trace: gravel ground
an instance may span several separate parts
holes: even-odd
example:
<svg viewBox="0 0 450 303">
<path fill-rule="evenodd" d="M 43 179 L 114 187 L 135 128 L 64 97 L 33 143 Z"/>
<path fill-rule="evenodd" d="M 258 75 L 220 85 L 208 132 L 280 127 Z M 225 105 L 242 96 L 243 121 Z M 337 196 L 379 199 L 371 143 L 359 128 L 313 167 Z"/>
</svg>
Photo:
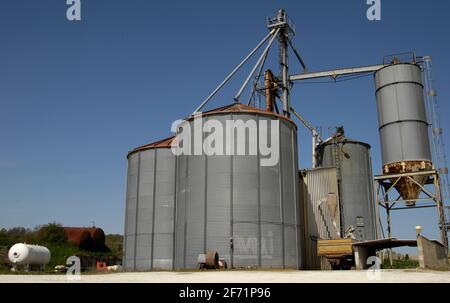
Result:
<svg viewBox="0 0 450 303">
<path fill-rule="evenodd" d="M 205 282 L 214 283 L 305 283 L 313 282 L 320 283 L 350 283 L 354 282 L 365 283 L 394 283 L 398 282 L 415 283 L 450 283 L 450 272 L 446 272 L 414 270 L 383 270 L 375 275 L 369 276 L 367 271 L 217 271 L 195 272 L 130 272 L 99 274 L 88 274 L 82 275 L 80 281 L 68 281 L 65 275 L 0 275 L 0 283 L 51 283 L 55 282 L 80 283 L 118 283 L 122 282 L 131 283 L 201 283 Z"/>
</svg>

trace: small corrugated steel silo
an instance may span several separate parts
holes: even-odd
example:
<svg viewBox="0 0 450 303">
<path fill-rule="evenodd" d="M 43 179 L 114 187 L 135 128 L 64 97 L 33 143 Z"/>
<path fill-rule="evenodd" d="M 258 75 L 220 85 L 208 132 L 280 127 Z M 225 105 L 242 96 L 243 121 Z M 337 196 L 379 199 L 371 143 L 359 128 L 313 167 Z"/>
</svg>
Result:
<svg viewBox="0 0 450 303">
<path fill-rule="evenodd" d="M 170 148 L 173 137 L 140 147 L 135 149 L 128 154 L 128 169 L 126 203 L 126 211 L 123 264 L 125 269 L 132 270 L 173 269 L 174 241 L 174 221 L 176 158 Z"/>
<path fill-rule="evenodd" d="M 338 167 L 338 179 L 339 185 L 341 221 L 341 236 L 346 237 L 345 233 L 347 229 L 354 229 L 353 236 L 359 240 L 372 240 L 376 238 L 376 230 L 373 179 L 372 166 L 370 154 L 370 145 L 346 137 L 341 133 L 333 136 L 321 144 L 318 149 L 318 162 L 320 167 Z"/>
</svg>

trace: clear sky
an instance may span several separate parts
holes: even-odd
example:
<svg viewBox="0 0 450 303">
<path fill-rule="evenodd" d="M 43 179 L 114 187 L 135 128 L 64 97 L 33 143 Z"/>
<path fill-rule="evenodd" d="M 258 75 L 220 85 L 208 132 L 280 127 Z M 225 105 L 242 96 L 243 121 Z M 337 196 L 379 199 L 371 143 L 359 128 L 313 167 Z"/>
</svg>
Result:
<svg viewBox="0 0 450 303">
<path fill-rule="evenodd" d="M 255 45 L 267 33 L 265 17 L 272 16 L 283 6 L 295 23 L 297 32 L 294 42 L 311 70 L 316 70 L 381 63 L 384 55 L 414 50 L 420 55 L 432 55 L 445 141 L 449 147 L 449 134 L 450 62 L 450 2 L 443 0 L 382 0 L 382 21 L 370 22 L 366 19 L 366 0 L 337 1 L 333 0 L 297 1 L 168 1 L 82 0 L 81 22 L 69 22 L 66 18 L 67 6 L 63 0 L 0 0 L 0 227 L 26 226 L 31 227 L 53 221 L 66 225 L 85 226 L 94 223 L 109 233 L 123 233 L 126 175 L 126 152 L 132 148 L 170 135 L 170 124 L 176 119 L 186 117 Z M 381 162 L 373 79 L 366 77 L 357 80 L 333 84 L 295 84 L 292 101 L 296 109 L 315 125 L 321 125 L 326 136 L 330 127 L 343 124 L 349 137 L 371 143 L 374 171 L 381 172 Z M 401 212 L 394 216 L 394 236 L 413 237 L 415 225 L 423 225 L 426 236 L 437 237 L 435 209 Z M 210 105 L 229 104 L 249 70 L 249 65 Z M 300 167 L 310 167 L 310 134 L 302 128 L 299 134 Z M 291 58 L 291 72 L 300 72 L 300 66 Z M 275 54 L 268 62 L 274 64 Z"/>
</svg>

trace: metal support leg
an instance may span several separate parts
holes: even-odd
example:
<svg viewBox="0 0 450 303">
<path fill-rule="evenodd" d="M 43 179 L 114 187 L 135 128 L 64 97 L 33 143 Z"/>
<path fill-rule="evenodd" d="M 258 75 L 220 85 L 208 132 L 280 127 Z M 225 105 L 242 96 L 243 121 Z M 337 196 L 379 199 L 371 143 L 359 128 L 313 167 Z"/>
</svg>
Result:
<svg viewBox="0 0 450 303">
<path fill-rule="evenodd" d="M 376 230 L 376 238 L 379 239 L 381 238 L 381 232 L 383 235 L 384 233 L 382 227 L 380 216 L 379 203 L 379 192 L 381 187 L 379 183 L 377 183 L 377 187 L 378 186 L 375 191 L 375 217 L 376 215 L 375 223 L 377 227 Z"/>
<path fill-rule="evenodd" d="M 391 217 L 390 212 L 391 208 L 390 207 L 389 202 L 385 202 L 386 211 L 387 217 L 387 228 L 388 238 L 390 238 L 392 237 L 391 224 Z M 389 259 L 390 267 L 392 270 L 393 266 L 392 250 L 390 247 L 389 252 Z M 387 193 L 385 196 L 385 201 L 389 201 L 389 198 Z"/>
<path fill-rule="evenodd" d="M 440 186 L 439 177 L 437 173 L 434 177 L 435 195 L 436 200 L 436 204 L 438 211 L 439 224 L 440 232 L 441 243 L 448 247 L 448 239 L 447 230 L 445 226 L 445 216 L 442 198 L 442 194 Z"/>
</svg>

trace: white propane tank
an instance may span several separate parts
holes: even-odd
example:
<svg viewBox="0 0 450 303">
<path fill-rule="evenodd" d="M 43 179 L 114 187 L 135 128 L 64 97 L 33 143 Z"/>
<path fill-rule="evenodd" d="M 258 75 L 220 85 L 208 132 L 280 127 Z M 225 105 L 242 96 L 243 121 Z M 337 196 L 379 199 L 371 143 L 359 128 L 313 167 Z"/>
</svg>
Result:
<svg viewBox="0 0 450 303">
<path fill-rule="evenodd" d="M 23 243 L 17 243 L 10 248 L 8 255 L 9 260 L 14 266 L 18 266 L 25 265 L 25 266 L 32 265 L 39 265 L 43 266 L 49 263 L 51 255 L 49 249 L 43 246 L 35 245 L 31 245 Z"/>
</svg>

